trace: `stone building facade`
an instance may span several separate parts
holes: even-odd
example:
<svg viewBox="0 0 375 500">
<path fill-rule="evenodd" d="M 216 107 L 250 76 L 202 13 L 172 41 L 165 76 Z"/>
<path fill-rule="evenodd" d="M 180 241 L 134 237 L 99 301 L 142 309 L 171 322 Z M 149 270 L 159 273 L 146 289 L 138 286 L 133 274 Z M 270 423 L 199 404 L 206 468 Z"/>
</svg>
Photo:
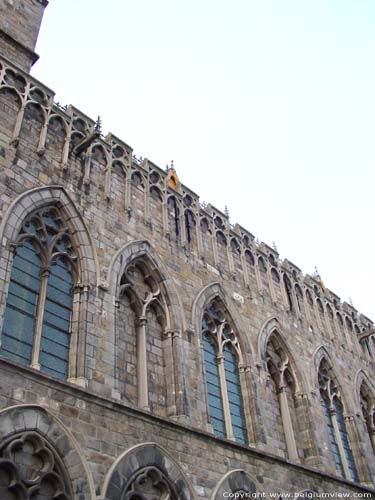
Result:
<svg viewBox="0 0 375 500">
<path fill-rule="evenodd" d="M 74 107 L 55 104 L 53 91 L 28 74 L 37 57 L 34 48 L 47 0 L 1 0 L 0 5 L 0 245 L 0 304 L 1 324 L 0 371 L 0 499 L 74 499 L 79 500 L 232 498 L 241 495 L 274 499 L 288 493 L 301 498 L 345 494 L 352 498 L 372 497 L 375 479 L 375 387 L 373 381 L 375 361 L 374 324 L 324 286 L 319 276 L 308 276 L 288 260 L 281 261 L 277 252 L 238 225 L 232 226 L 225 214 L 211 205 L 202 206 L 197 195 L 180 182 L 174 168 L 165 171 L 146 159 L 137 159 L 131 147 L 110 133 L 103 138 L 99 124 Z"/>
</svg>

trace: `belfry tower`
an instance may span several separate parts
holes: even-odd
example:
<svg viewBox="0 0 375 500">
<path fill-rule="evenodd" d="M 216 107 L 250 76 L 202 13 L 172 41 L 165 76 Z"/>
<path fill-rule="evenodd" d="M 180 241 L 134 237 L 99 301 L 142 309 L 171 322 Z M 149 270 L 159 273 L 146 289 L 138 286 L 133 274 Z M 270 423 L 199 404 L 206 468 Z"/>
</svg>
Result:
<svg viewBox="0 0 375 500">
<path fill-rule="evenodd" d="M 0 53 L 19 67 L 26 72 L 30 72 L 31 66 L 35 63 L 39 56 L 34 52 L 45 7 L 49 4 L 47 0 L 0 0 Z"/>
</svg>

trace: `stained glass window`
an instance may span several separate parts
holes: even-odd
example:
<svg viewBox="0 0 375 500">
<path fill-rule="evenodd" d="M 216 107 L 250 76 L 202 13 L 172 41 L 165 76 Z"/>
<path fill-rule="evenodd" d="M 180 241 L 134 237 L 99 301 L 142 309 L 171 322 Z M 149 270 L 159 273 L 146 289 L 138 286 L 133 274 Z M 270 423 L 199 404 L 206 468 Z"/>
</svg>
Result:
<svg viewBox="0 0 375 500">
<path fill-rule="evenodd" d="M 24 365 L 32 365 L 57 378 L 66 379 L 68 375 L 68 365 L 72 308 L 73 284 L 73 270 L 76 269 L 75 258 L 68 231 L 57 209 L 52 206 L 32 213 L 24 223 L 17 240 L 10 279 L 1 342 L 0 354 Z"/>
</svg>

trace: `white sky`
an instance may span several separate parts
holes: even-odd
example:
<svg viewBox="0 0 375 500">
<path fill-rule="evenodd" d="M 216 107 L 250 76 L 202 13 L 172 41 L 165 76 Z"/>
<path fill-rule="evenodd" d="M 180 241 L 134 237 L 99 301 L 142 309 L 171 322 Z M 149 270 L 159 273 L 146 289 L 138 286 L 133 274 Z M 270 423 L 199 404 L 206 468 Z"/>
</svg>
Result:
<svg viewBox="0 0 375 500">
<path fill-rule="evenodd" d="M 306 273 L 312 274 L 316 265 L 325 285 L 347 302 L 350 298 L 359 311 L 375 320 L 374 203 L 375 63 L 375 1 L 368 0 L 51 0 L 45 14 L 37 49 L 41 57 L 32 71 L 33 75 L 54 90 L 60 104 L 72 104 L 94 119 L 100 114 L 105 134 L 110 131 L 133 147 L 136 155 L 146 157 L 163 168 L 173 159 L 180 181 L 222 211 L 228 205 L 232 223 L 237 222 L 271 246 L 275 242 L 281 257 L 292 261 Z"/>
</svg>

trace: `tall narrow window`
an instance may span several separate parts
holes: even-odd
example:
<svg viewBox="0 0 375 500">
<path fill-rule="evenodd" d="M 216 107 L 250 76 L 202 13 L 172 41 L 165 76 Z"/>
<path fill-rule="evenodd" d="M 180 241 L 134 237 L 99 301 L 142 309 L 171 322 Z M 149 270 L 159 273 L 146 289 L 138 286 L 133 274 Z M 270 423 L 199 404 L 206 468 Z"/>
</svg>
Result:
<svg viewBox="0 0 375 500">
<path fill-rule="evenodd" d="M 25 221 L 15 244 L 15 250 L 4 317 L 0 354 L 20 363 L 39 369 L 57 378 L 66 379 L 68 375 L 68 365 L 71 324 L 73 284 L 77 271 L 76 257 L 72 247 L 68 229 L 65 225 L 58 209 L 53 206 L 33 212 Z"/>
<path fill-rule="evenodd" d="M 284 272 L 283 277 L 283 279 L 285 291 L 288 303 L 289 309 L 291 311 L 293 311 L 293 303 L 292 290 L 292 286 L 290 281 L 287 275 Z"/>
<path fill-rule="evenodd" d="M 364 421 L 373 449 L 375 454 L 375 399 L 372 392 L 371 392 L 367 383 L 364 380 L 361 385 L 360 392 L 360 399 L 361 409 Z"/>
<path fill-rule="evenodd" d="M 196 224 L 195 222 L 195 218 L 193 212 L 190 210 L 185 210 L 185 220 L 186 236 L 188 243 L 192 243 L 194 239 L 194 233 Z"/>
<path fill-rule="evenodd" d="M 41 263 L 35 247 L 31 241 L 25 240 L 24 243 L 16 248 L 8 293 L 7 303 L 5 311 L 0 353 L 19 363 L 26 364 L 30 364 L 35 326 L 36 312 L 39 294 Z"/>
<path fill-rule="evenodd" d="M 323 359 L 320 365 L 318 377 L 320 390 L 322 407 L 326 422 L 329 439 L 330 448 L 334 459 L 337 472 L 343 477 L 351 481 L 359 482 L 358 475 L 352 451 L 350 444 L 344 416 L 344 411 L 337 385 L 327 361 Z"/>
<path fill-rule="evenodd" d="M 179 239 L 180 231 L 180 212 L 176 198 L 173 196 L 169 196 L 167 203 L 167 207 L 168 219 L 169 231 L 171 238 L 177 240 Z"/>
<path fill-rule="evenodd" d="M 202 331 L 207 394 L 209 417 L 210 422 L 216 435 L 233 439 L 241 443 L 248 443 L 241 386 L 239 366 L 241 359 L 241 352 L 236 336 L 224 307 L 218 300 L 214 300 L 205 311 L 202 322 Z"/>
<path fill-rule="evenodd" d="M 277 428 L 270 429 L 270 431 L 278 442 L 280 448 L 285 450 L 289 459 L 297 461 L 299 459 L 297 447 L 298 429 L 296 413 L 296 409 L 297 403 L 295 394 L 296 390 L 295 378 L 291 368 L 290 361 L 286 351 L 283 346 L 277 333 L 273 333 L 268 341 L 266 349 L 266 356 L 267 366 L 272 382 L 272 394 L 268 395 L 272 398 L 274 404 L 272 410 Z"/>
<path fill-rule="evenodd" d="M 130 262 L 125 268 L 121 277 L 119 293 L 119 307 L 117 318 L 116 378 L 121 384 L 122 389 L 127 399 L 142 408 L 166 417 L 167 407 L 167 388 L 168 384 L 165 351 L 171 349 L 171 338 L 166 335 L 168 311 L 166 295 L 160 275 L 145 255 Z"/>
</svg>

